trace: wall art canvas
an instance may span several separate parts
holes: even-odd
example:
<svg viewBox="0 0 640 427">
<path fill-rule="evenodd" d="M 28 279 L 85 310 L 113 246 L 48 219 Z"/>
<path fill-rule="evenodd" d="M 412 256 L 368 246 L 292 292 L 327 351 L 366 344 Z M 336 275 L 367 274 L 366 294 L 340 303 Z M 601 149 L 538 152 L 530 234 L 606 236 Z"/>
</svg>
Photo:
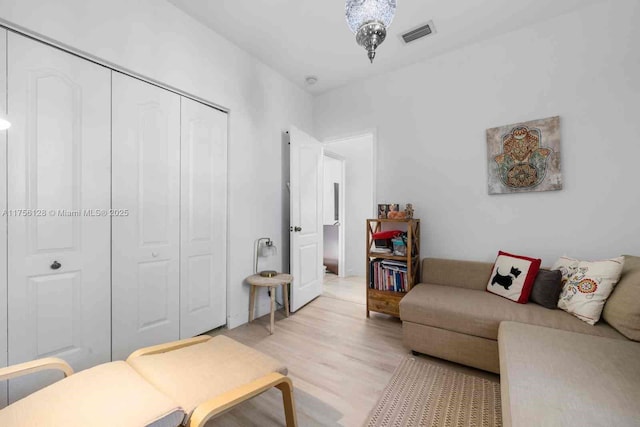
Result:
<svg viewBox="0 0 640 427">
<path fill-rule="evenodd" d="M 557 116 L 548 118 L 494 128 L 486 130 L 488 161 L 488 188 L 489 194 L 502 194 L 526 192 L 551 191 L 562 189 L 562 180 L 560 160 L 560 118 Z"/>
</svg>

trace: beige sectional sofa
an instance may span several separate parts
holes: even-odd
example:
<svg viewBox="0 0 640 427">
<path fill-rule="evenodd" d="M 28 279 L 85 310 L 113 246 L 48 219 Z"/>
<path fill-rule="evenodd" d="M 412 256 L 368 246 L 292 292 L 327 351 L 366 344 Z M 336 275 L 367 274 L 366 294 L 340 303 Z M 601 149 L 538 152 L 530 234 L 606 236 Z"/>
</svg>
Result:
<svg viewBox="0 0 640 427">
<path fill-rule="evenodd" d="M 502 416 L 504 426 L 530 427 L 547 426 L 603 426 L 629 427 L 640 425 L 640 343 L 632 341 L 599 337 L 513 322 L 501 322 L 499 336 L 501 380 Z"/>
<path fill-rule="evenodd" d="M 577 426 L 640 425 L 640 342 L 640 306 L 640 257 L 626 256 L 622 277 L 604 307 L 602 319 L 594 327 L 559 309 L 551 310 L 533 303 L 518 304 L 485 291 L 492 269 L 492 263 L 436 259 L 423 259 L 420 282 L 400 301 L 400 316 L 403 322 L 403 342 L 414 351 L 500 374 L 503 403 L 503 422 L 505 426 L 571 425 Z"/>
</svg>

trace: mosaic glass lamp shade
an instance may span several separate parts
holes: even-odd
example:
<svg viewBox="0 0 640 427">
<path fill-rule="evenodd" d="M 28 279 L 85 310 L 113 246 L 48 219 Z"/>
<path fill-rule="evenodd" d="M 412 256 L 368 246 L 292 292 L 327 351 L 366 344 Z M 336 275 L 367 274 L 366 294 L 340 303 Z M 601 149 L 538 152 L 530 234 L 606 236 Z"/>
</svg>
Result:
<svg viewBox="0 0 640 427">
<path fill-rule="evenodd" d="M 357 43 L 365 48 L 371 63 L 376 56 L 376 49 L 386 38 L 387 29 L 391 23 L 395 14 L 396 8 L 396 0 L 347 0 L 345 8 L 346 19 L 349 27 L 356 36 Z"/>
</svg>

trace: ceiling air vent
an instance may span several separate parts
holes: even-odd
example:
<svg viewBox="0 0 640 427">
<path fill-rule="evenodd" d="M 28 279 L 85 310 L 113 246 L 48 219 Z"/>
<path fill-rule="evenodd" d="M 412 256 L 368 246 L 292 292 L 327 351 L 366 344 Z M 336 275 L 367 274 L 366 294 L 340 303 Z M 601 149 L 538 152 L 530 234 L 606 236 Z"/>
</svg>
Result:
<svg viewBox="0 0 640 427">
<path fill-rule="evenodd" d="M 433 21 L 429 21 L 429 22 L 403 34 L 401 36 L 405 43 L 407 44 L 416 40 L 436 33 L 435 28 L 433 24 Z"/>
</svg>

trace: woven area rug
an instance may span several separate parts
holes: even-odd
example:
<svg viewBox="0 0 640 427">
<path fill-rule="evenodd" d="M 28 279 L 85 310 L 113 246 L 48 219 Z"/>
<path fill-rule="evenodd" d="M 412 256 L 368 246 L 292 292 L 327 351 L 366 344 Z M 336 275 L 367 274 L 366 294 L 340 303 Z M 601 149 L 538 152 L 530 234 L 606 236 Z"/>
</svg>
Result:
<svg viewBox="0 0 640 427">
<path fill-rule="evenodd" d="M 500 385 L 495 382 L 462 373 L 439 365 L 417 356 L 407 356 L 396 370 L 365 425 L 369 427 L 390 426 L 404 427 L 417 426 L 438 426 L 490 427 L 502 425 L 501 414 Z"/>
</svg>

